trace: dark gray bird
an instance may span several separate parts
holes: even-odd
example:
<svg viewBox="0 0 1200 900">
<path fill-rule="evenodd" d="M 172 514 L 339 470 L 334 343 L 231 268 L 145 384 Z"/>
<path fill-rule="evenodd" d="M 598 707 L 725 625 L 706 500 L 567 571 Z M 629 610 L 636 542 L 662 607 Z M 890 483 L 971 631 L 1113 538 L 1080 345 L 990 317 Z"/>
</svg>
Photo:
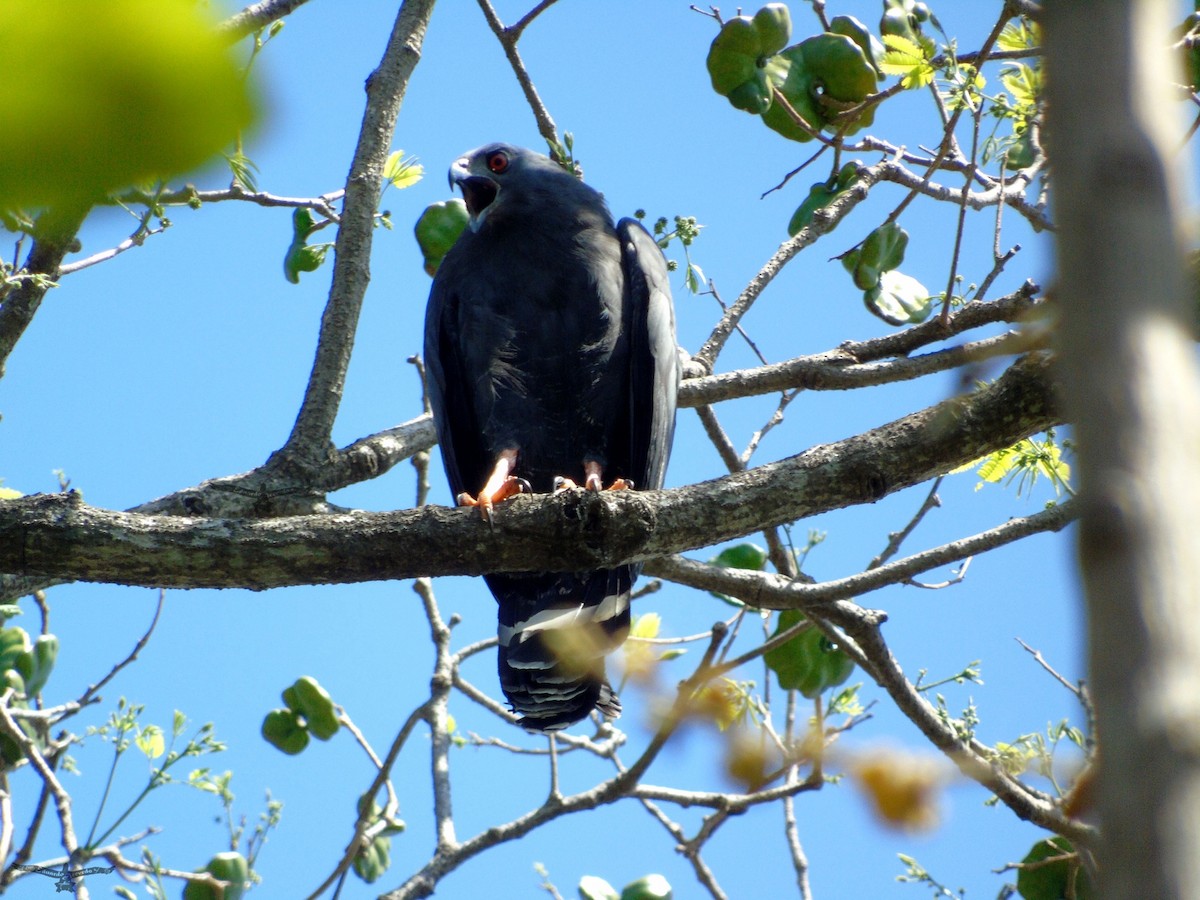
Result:
<svg viewBox="0 0 1200 900">
<path fill-rule="evenodd" d="M 633 219 L 614 223 L 601 195 L 542 154 L 497 142 L 470 152 L 451 165 L 449 182 L 463 191 L 470 223 L 438 268 L 429 297 L 424 340 L 431 403 L 448 480 L 459 505 L 476 505 L 487 520 L 494 504 L 520 491 L 547 492 L 578 481 L 589 489 L 661 487 L 673 436 L 680 367 L 666 263 L 654 239 Z M 526 730 L 553 731 L 579 721 L 595 709 L 612 718 L 620 714 L 620 702 L 605 676 L 603 656 L 623 643 L 630 624 L 629 597 L 640 566 L 624 565 L 612 569 L 571 573 L 492 574 L 484 577 L 499 606 L 499 675 L 502 689 Z"/>
</svg>

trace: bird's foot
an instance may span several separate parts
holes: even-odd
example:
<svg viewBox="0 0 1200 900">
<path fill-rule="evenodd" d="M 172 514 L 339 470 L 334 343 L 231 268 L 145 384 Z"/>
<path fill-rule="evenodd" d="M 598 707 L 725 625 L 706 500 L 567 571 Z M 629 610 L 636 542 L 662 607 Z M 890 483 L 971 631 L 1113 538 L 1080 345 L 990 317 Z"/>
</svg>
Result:
<svg viewBox="0 0 1200 900">
<path fill-rule="evenodd" d="M 603 488 L 600 472 L 593 473 L 589 472 L 584 485 L 585 489 L 595 492 L 599 492 L 603 490 L 616 490 L 633 489 L 635 486 L 633 480 L 621 478 L 615 479 L 607 488 Z M 553 492 L 556 494 L 566 490 L 576 489 L 580 486 L 572 479 L 557 475 L 554 480 Z"/>
<path fill-rule="evenodd" d="M 465 492 L 458 495 L 456 501 L 459 506 L 468 506 L 477 507 L 483 520 L 491 523 L 492 510 L 494 505 L 522 493 L 532 493 L 532 487 L 526 479 L 513 476 L 506 476 L 495 489 L 489 491 L 486 487 L 477 497 Z"/>
</svg>

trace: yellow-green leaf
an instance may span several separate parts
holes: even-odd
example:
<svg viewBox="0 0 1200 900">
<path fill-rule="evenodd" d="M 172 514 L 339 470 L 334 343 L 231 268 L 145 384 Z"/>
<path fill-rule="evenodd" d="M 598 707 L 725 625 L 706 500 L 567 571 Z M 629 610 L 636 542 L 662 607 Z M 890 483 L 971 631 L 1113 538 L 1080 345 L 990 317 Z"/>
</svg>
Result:
<svg viewBox="0 0 1200 900">
<path fill-rule="evenodd" d="M 64 2 L 60 0 L 5 0 L 0 6 L 0 59 L 4 59 L 4 123 L 0 135 L 0 208 L 91 204 L 111 191 L 184 173 L 210 159 L 252 123 L 255 105 L 228 43 L 194 0 L 112 0 L 102 3 Z"/>
<path fill-rule="evenodd" d="M 385 164 L 383 175 L 390 184 L 398 189 L 402 189 L 412 186 L 422 179 L 424 172 L 423 166 L 419 164 L 414 156 L 404 157 L 404 150 L 396 150 L 390 154 Z"/>
<path fill-rule="evenodd" d="M 932 82 L 935 70 L 929 63 L 924 49 L 918 44 L 900 35 L 892 34 L 885 34 L 882 39 L 887 50 L 879 64 L 880 70 L 886 74 L 901 76 L 901 85 L 907 89 L 920 88 Z"/>
<path fill-rule="evenodd" d="M 155 759 L 163 755 L 165 751 L 165 744 L 162 731 L 158 726 L 148 725 L 140 730 L 136 739 L 136 746 L 150 759 Z"/>
<path fill-rule="evenodd" d="M 657 637 L 661 626 L 661 616 L 656 613 L 647 613 L 635 618 L 629 636 L 633 638 L 650 639 Z"/>
</svg>

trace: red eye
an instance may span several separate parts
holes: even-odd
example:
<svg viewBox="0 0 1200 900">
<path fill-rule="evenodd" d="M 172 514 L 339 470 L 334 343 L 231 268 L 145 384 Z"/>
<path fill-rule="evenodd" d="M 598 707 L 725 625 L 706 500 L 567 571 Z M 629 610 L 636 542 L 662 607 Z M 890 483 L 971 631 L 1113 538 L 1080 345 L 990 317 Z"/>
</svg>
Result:
<svg viewBox="0 0 1200 900">
<path fill-rule="evenodd" d="M 500 174 L 506 171 L 509 165 L 509 159 L 506 153 L 502 151 L 497 151 L 488 156 L 487 161 L 487 165 L 490 171 L 496 174 Z"/>
</svg>

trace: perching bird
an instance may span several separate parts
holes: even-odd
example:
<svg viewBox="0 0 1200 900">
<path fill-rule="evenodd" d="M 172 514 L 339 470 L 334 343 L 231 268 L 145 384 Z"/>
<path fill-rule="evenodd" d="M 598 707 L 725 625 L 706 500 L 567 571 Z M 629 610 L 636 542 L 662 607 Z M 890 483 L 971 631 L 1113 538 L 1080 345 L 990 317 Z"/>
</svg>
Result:
<svg viewBox="0 0 1200 900">
<path fill-rule="evenodd" d="M 424 345 L 430 399 L 448 479 L 458 504 L 478 506 L 485 520 L 494 515 L 492 505 L 520 491 L 548 492 L 575 481 L 592 490 L 661 487 L 673 436 L 680 367 L 666 263 L 654 239 L 633 219 L 614 223 L 601 195 L 542 154 L 497 142 L 470 152 L 452 164 L 449 182 L 463 191 L 470 223 L 436 271 L 427 309 Z M 620 701 L 605 677 L 604 656 L 623 643 L 630 625 L 629 597 L 640 566 L 624 565 L 611 569 L 571 573 L 492 574 L 484 577 L 498 604 L 500 685 L 524 729 L 549 732 L 574 724 L 595 709 L 612 718 L 620 714 Z"/>
</svg>

